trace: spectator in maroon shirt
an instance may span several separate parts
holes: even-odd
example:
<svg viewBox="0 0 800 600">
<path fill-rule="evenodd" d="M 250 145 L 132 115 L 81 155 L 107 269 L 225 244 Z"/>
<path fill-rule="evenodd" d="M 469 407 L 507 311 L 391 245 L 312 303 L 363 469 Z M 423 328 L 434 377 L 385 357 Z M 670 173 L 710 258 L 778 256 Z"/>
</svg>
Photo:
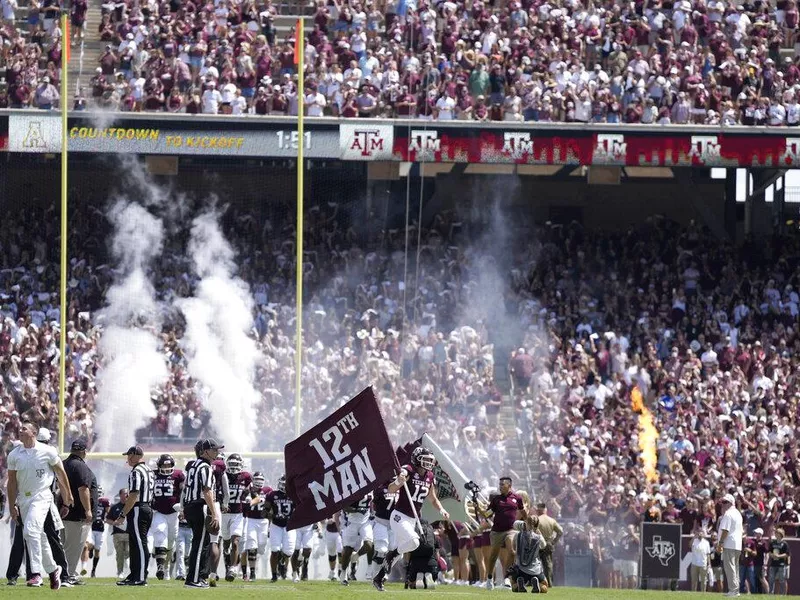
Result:
<svg viewBox="0 0 800 600">
<path fill-rule="evenodd" d="M 800 520 L 800 515 L 794 508 L 794 501 L 786 501 L 784 509 L 779 516 L 778 521 L 775 525 L 784 529 L 785 535 L 789 537 L 795 537 Z"/>
<path fill-rule="evenodd" d="M 755 540 L 747 537 L 747 533 L 743 531 L 742 551 L 740 555 L 739 567 L 740 571 L 740 592 L 748 594 L 755 593 L 757 582 L 757 576 L 755 568 L 755 563 L 758 553 Z"/>
<path fill-rule="evenodd" d="M 528 388 L 534 371 L 534 359 L 526 352 L 524 348 L 520 348 L 512 357 L 510 363 L 510 370 L 517 388 L 524 390 Z"/>
</svg>

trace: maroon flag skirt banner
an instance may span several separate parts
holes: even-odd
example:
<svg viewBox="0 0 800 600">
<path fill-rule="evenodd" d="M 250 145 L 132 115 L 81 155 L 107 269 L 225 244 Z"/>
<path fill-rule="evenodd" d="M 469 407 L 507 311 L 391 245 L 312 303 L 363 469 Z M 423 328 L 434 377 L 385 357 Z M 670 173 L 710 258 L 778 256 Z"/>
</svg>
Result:
<svg viewBox="0 0 800 600">
<path fill-rule="evenodd" d="M 394 477 L 397 469 L 395 454 L 388 436 L 373 390 L 370 386 L 321 422 L 285 446 L 286 479 L 286 491 L 296 505 L 288 524 L 290 530 L 306 526 L 329 517 L 344 507 L 353 503 Z"/>
</svg>

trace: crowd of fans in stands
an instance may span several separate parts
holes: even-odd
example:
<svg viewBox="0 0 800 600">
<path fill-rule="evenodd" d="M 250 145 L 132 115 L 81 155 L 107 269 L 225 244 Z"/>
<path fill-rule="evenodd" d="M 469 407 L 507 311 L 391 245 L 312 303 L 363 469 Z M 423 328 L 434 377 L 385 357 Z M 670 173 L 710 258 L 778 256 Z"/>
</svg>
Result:
<svg viewBox="0 0 800 600">
<path fill-rule="evenodd" d="M 792 537 L 800 527 L 800 464 L 798 406 L 800 236 L 791 234 L 733 247 L 693 225 L 684 228 L 656 217 L 623 234 L 585 232 L 579 225 L 549 225 L 514 240 L 512 264 L 494 307 L 517 323 L 519 346 L 508 360 L 519 432 L 539 482 L 532 491 L 560 518 L 582 524 L 572 546 L 598 552 L 609 547 L 588 542 L 609 539 L 611 557 L 630 552 L 637 542 L 628 527 L 644 519 L 681 522 L 685 533 L 714 528 L 722 494 L 732 493 L 743 510 L 747 532 L 761 529 L 767 538 L 780 526 Z M 495 379 L 494 314 L 480 318 L 464 309 L 479 303 L 479 256 L 457 238 L 447 214 L 421 235 L 420 270 L 405 271 L 403 232 L 386 231 L 368 218 L 350 228 L 336 203 L 314 207 L 308 214 L 306 358 L 303 376 L 304 425 L 310 425 L 335 405 L 370 383 L 375 387 L 393 439 L 407 442 L 426 430 L 488 484 L 504 469 L 524 470 L 524 464 L 509 465 L 504 431 L 496 422 L 502 401 Z M 27 413 L 55 430 L 58 364 L 58 272 L 50 240 L 56 239 L 54 212 L 27 209 L 0 222 L 0 371 L 0 411 L 5 445 L 13 438 L 21 416 Z M 231 214 L 224 225 L 243 259 L 240 274 L 250 285 L 257 305 L 253 334 L 263 355 L 255 381 L 264 399 L 259 415 L 261 449 L 277 448 L 291 437 L 293 418 L 294 274 L 291 226 L 268 224 L 243 214 Z M 102 259 L 106 232 L 96 226 L 102 214 L 84 207 L 74 214 L 69 288 L 67 438 L 94 435 L 95 379 L 101 362 L 95 347 L 102 330 L 94 320 L 114 271 Z M 161 345 L 171 368 L 169 381 L 153 395 L 159 416 L 137 435 L 154 443 L 185 443 L 214 428 L 184 364 L 180 318 L 166 313 Z M 173 297 L 190 295 L 194 284 L 180 234 L 172 238 L 154 271 L 156 288 L 166 307 Z M 637 416 L 630 405 L 633 387 L 639 388 L 659 430 L 656 479 L 649 479 L 643 470 Z"/>
<path fill-rule="evenodd" d="M 647 225 L 619 236 L 591 234 L 577 227 L 548 229 L 529 247 L 512 282 L 519 298 L 521 324 L 528 328 L 526 339 L 511 358 L 520 433 L 526 441 L 529 459 L 538 456 L 539 491 L 558 516 L 576 524 L 572 548 L 595 554 L 601 565 L 612 559 L 638 557 L 638 538 L 626 527 L 648 520 L 682 523 L 685 535 L 703 527 L 709 534 L 715 529 L 722 495 L 732 493 L 743 512 L 746 532 L 751 536 L 760 528 L 767 540 L 779 526 L 793 537 L 800 527 L 800 456 L 798 452 L 800 384 L 797 377 L 800 343 L 798 323 L 800 238 L 796 235 L 731 247 L 693 227 L 683 229 L 654 218 Z M 647 480 L 639 445 L 638 415 L 632 410 L 631 393 L 635 385 L 643 394 L 660 435 L 656 446 L 658 478 Z"/>
<path fill-rule="evenodd" d="M 502 398 L 493 381 L 494 357 L 485 326 L 455 326 L 457 304 L 434 306 L 427 299 L 470 280 L 466 271 L 442 277 L 437 271 L 421 272 L 420 285 L 430 287 L 417 302 L 420 309 L 418 324 L 402 317 L 403 283 L 402 237 L 387 240 L 382 249 L 369 239 L 356 240 L 337 216 L 338 207 L 310 211 L 306 285 L 309 295 L 304 319 L 303 424 L 306 428 L 368 385 L 373 385 L 383 408 L 390 434 L 399 444 L 414 440 L 426 431 L 464 462 L 476 466 L 485 478 L 493 480 L 506 465 L 506 435 L 496 421 Z M 59 353 L 58 267 L 52 242 L 56 237 L 54 212 L 29 209 L 16 216 L 9 214 L 0 225 L 0 372 L 0 419 L 4 424 L 4 443 L 8 444 L 25 412 L 56 431 Z M 228 220 L 229 233 L 243 259 L 240 275 L 249 283 L 257 306 L 252 333 L 263 356 L 257 368 L 256 386 L 264 399 L 257 416 L 259 451 L 280 448 L 294 436 L 294 274 L 291 227 L 280 234 L 242 214 Z M 98 210 L 84 207 L 72 217 L 67 343 L 66 440 L 95 436 L 96 379 L 103 359 L 96 348 L 103 326 L 96 320 L 115 269 L 102 261 L 108 233 L 96 224 L 104 218 Z M 167 382 L 151 396 L 159 415 L 136 435 L 147 444 L 168 447 L 187 443 L 213 431 L 213 423 L 202 403 L 203 394 L 188 375 L 182 342 L 182 318 L 172 309 L 166 308 L 160 343 L 171 374 Z M 176 297 L 189 296 L 195 283 L 181 235 L 172 239 L 154 271 L 154 285 L 165 308 Z M 448 250 L 443 245 L 422 256 L 426 265 L 436 266 Z M 32 237 L 32 222 L 45 224 Z M 433 231 L 425 236 L 433 243 L 439 234 Z"/>
<path fill-rule="evenodd" d="M 797 55 L 798 8 L 795 0 L 773 3 L 672 0 L 643 4 L 564 2 L 560 0 L 462 3 L 453 1 L 319 2 L 306 35 L 304 107 L 309 116 L 378 117 L 473 120 L 797 126 L 800 122 L 800 62 Z M 293 115 L 298 111 L 297 68 L 294 62 L 294 31 L 280 33 L 276 25 L 277 11 L 270 0 L 217 0 L 213 6 L 180 1 L 103 4 L 101 22 L 87 22 L 87 1 L 71 3 L 72 43 L 83 38 L 85 27 L 96 28 L 105 48 L 77 109 L 98 105 L 111 110 L 230 114 Z M 3 2 L 3 60 L 7 83 L 0 92 L 0 106 L 56 108 L 63 34 L 57 22 L 58 0 L 33 0 L 28 7 L 27 32 L 15 20 L 15 0 Z"/>
</svg>

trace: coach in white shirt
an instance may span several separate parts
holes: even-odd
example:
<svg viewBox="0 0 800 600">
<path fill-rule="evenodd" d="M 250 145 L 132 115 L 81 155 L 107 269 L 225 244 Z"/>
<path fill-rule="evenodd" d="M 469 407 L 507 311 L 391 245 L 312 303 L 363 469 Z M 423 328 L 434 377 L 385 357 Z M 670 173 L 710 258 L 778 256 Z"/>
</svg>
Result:
<svg viewBox="0 0 800 600">
<path fill-rule="evenodd" d="M 8 498 L 11 519 L 21 518 L 31 566 L 32 577 L 28 582 L 28 586 L 39 588 L 42 584 L 42 573 L 43 567 L 49 575 L 51 589 L 59 589 L 61 569 L 54 561 L 44 529 L 44 523 L 53 503 L 51 488 L 55 474 L 58 479 L 64 505 L 73 506 L 73 499 L 68 481 L 60 458 L 55 448 L 37 441 L 38 426 L 30 422 L 23 422 L 20 427 L 19 436 L 22 444 L 15 447 L 8 456 Z"/>
<path fill-rule="evenodd" d="M 717 551 L 721 551 L 723 567 L 729 590 L 726 596 L 731 597 L 739 596 L 739 560 L 742 549 L 743 529 L 743 520 L 740 511 L 736 508 L 734 497 L 730 494 L 726 494 L 721 501 L 722 508 L 724 512 L 719 522 Z"/>
</svg>

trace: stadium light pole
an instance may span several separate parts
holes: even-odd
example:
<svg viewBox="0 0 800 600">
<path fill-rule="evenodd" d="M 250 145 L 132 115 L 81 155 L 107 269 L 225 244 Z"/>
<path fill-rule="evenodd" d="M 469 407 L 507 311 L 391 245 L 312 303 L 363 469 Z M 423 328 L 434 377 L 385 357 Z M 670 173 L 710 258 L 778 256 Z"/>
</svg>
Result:
<svg viewBox="0 0 800 600">
<path fill-rule="evenodd" d="M 298 116 L 297 123 L 298 133 L 297 156 L 297 203 L 296 262 L 296 326 L 295 371 L 295 435 L 299 436 L 301 431 L 302 333 L 303 299 L 303 240 L 304 218 L 304 103 L 305 99 L 304 88 L 304 22 L 302 14 L 297 22 L 295 38 L 295 60 L 298 72 L 298 87 L 297 91 L 298 103 Z"/>
<path fill-rule="evenodd" d="M 61 39 L 62 44 L 60 98 L 61 124 L 61 206 L 60 233 L 61 237 L 60 252 L 60 305 L 59 376 L 59 410 L 58 433 L 60 454 L 65 452 L 65 442 L 64 438 L 65 428 L 66 341 L 67 305 L 67 239 L 68 173 L 68 137 L 67 133 L 68 119 L 68 87 L 69 33 L 68 12 L 65 6 L 61 16 L 61 26 L 62 30 Z"/>
</svg>

